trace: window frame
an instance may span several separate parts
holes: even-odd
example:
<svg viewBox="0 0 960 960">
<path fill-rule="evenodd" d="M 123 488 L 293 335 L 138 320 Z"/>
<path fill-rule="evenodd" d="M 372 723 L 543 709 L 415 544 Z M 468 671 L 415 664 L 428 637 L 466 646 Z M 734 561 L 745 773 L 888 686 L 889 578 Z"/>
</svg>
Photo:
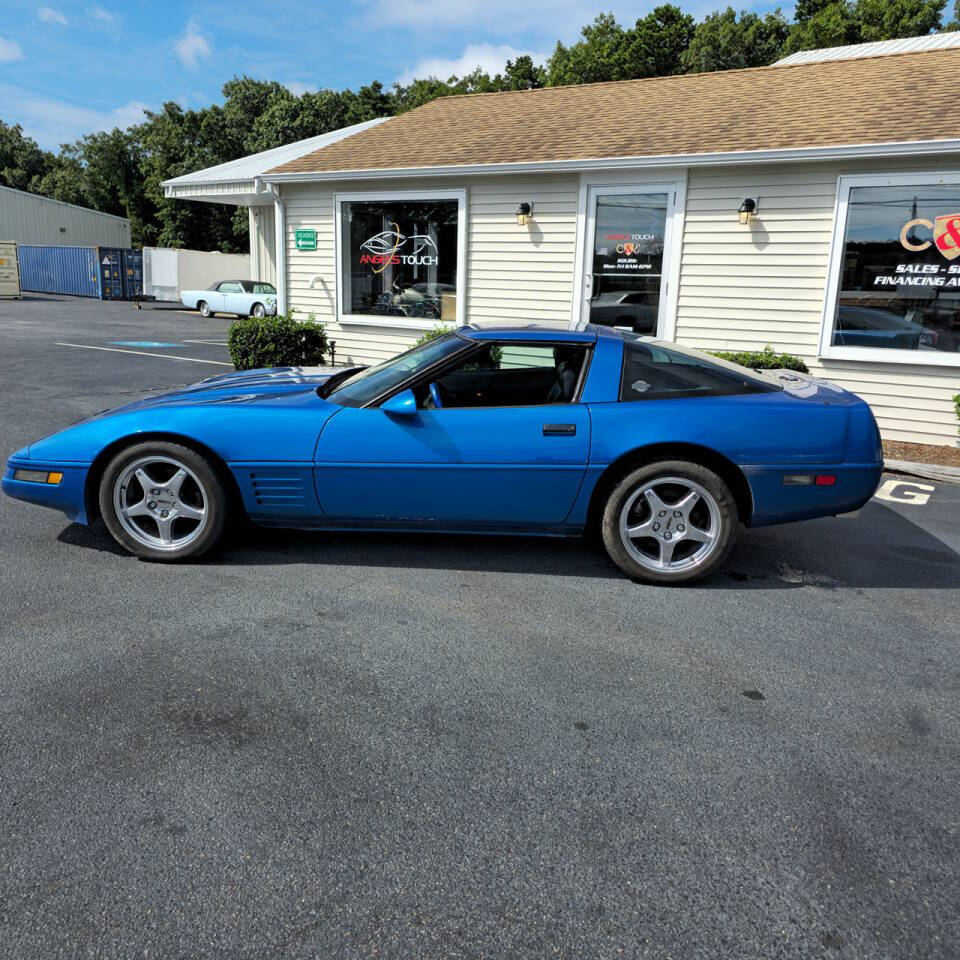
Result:
<svg viewBox="0 0 960 960">
<path fill-rule="evenodd" d="M 334 259 L 337 319 L 340 324 L 383 327 L 422 331 L 429 331 L 445 325 L 443 320 L 430 320 L 426 318 L 412 318 L 383 315 L 349 314 L 344 312 L 343 299 L 344 289 L 342 239 L 342 204 L 353 202 L 377 202 L 431 200 L 449 200 L 458 202 L 457 210 L 456 313 L 455 327 L 466 324 L 466 303 L 467 189 L 443 189 L 438 190 L 369 191 L 334 193 L 335 251 Z"/>
<path fill-rule="evenodd" d="M 940 172 L 844 175 L 838 177 L 833 226 L 827 273 L 826 288 L 817 356 L 821 359 L 934 366 L 960 367 L 960 352 L 952 353 L 945 352 L 842 346 L 832 344 L 837 303 L 839 298 L 841 273 L 844 260 L 845 240 L 850 190 L 856 187 L 892 187 L 930 184 L 957 185 L 960 189 L 960 171 Z"/>
</svg>

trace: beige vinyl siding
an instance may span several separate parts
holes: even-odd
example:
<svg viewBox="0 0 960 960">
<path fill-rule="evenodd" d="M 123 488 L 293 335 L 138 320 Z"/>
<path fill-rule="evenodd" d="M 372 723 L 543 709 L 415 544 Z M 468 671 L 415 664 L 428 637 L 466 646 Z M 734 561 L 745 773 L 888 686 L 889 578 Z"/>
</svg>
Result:
<svg viewBox="0 0 960 960">
<path fill-rule="evenodd" d="M 475 178 L 468 191 L 468 261 L 467 318 L 469 322 L 514 323 L 544 322 L 567 326 L 571 317 L 576 240 L 579 179 L 577 175 L 556 176 Z M 521 201 L 531 202 L 534 222 L 522 228 L 516 224 L 516 210 Z"/>
<path fill-rule="evenodd" d="M 569 322 L 572 302 L 578 192 L 577 175 L 538 177 L 480 177 L 454 181 L 447 178 L 410 181 L 387 180 L 284 186 L 288 303 L 300 316 L 311 313 L 326 325 L 328 337 L 336 342 L 336 359 L 338 363 L 377 363 L 411 346 L 423 331 L 377 324 L 341 324 L 337 318 L 337 258 L 335 249 L 334 200 L 335 193 L 383 191 L 466 189 L 467 227 L 465 321 L 503 323 L 554 322 L 563 327 Z M 298 251 L 295 247 L 295 230 L 306 228 L 317 230 L 317 251 Z M 516 224 L 516 208 L 523 199 L 533 204 L 534 222 L 524 228 Z"/>
<path fill-rule="evenodd" d="M 957 441 L 957 421 L 951 397 L 960 390 L 960 364 L 950 367 L 817 359 L 824 300 L 838 175 L 849 174 L 960 169 L 960 160 L 892 165 L 888 163 L 771 165 L 762 167 L 692 169 L 689 173 L 677 316 L 676 338 L 684 344 L 717 350 L 761 349 L 767 344 L 802 356 L 813 372 L 859 394 L 871 404 L 886 439 L 954 445 Z M 748 228 L 739 224 L 735 211 L 745 197 L 758 198 L 758 219 Z"/>
</svg>

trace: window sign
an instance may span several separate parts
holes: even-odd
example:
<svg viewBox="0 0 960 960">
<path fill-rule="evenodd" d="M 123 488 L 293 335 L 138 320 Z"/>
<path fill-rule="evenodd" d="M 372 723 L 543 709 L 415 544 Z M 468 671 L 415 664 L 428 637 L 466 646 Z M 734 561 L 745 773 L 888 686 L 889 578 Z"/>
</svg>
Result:
<svg viewBox="0 0 960 960">
<path fill-rule="evenodd" d="M 960 183 L 918 182 L 850 186 L 847 201 L 838 268 L 829 333 L 829 347 L 910 351 L 918 357 L 960 353 Z"/>
<path fill-rule="evenodd" d="M 668 198 L 667 194 L 652 193 L 631 195 L 605 194 L 597 197 L 593 253 L 591 297 L 589 318 L 592 323 L 626 328 L 642 334 L 656 333 L 659 309 Z"/>
<path fill-rule="evenodd" d="M 340 228 L 342 296 L 341 309 L 345 315 L 395 318 L 425 327 L 436 323 L 454 324 L 457 320 L 457 279 L 459 252 L 459 201 L 453 197 L 401 200 L 344 200 L 340 202 Z"/>
</svg>

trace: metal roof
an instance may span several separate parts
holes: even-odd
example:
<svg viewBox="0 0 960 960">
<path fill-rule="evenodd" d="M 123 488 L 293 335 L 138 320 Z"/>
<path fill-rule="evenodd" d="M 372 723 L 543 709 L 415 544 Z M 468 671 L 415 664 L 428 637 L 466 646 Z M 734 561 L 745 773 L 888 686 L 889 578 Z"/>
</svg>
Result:
<svg viewBox="0 0 960 960">
<path fill-rule="evenodd" d="M 776 62 L 773 66 L 789 66 L 837 60 L 855 59 L 960 47 L 960 32 L 955 31 L 922 36 L 802 51 L 790 55 Z"/>
<path fill-rule="evenodd" d="M 349 137 L 383 122 L 386 118 L 377 118 L 293 143 L 274 148 L 167 180 L 161 184 L 165 187 L 201 187 L 211 184 L 250 183 L 266 171 Z"/>
</svg>

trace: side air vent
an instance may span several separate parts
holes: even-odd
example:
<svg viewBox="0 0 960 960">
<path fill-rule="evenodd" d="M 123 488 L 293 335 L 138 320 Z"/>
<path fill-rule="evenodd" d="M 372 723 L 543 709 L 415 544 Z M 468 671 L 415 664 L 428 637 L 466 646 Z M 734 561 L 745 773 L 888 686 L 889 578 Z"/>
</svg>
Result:
<svg viewBox="0 0 960 960">
<path fill-rule="evenodd" d="M 305 499 L 304 478 L 292 472 L 280 470 L 259 470 L 250 472 L 249 477 L 252 496 L 257 506 L 276 508 L 297 509 L 304 507 Z"/>
</svg>

